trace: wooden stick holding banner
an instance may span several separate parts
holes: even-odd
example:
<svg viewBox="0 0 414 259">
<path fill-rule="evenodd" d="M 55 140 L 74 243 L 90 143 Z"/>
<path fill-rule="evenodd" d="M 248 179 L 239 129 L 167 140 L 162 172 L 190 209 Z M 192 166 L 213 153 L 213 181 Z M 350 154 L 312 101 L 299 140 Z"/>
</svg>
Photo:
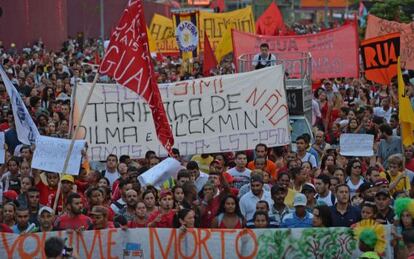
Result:
<svg viewBox="0 0 414 259">
<path fill-rule="evenodd" d="M 68 167 L 69 160 L 73 149 L 76 137 L 78 133 L 88 104 L 93 92 L 99 77 L 99 72 L 97 71 L 85 102 L 82 108 L 82 109 L 74 134 L 72 135 L 71 142 L 69 148 L 64 164 L 63 171 L 62 173 L 65 173 Z M 55 197 L 54 203 L 53 206 L 53 210 L 56 211 L 61 189 L 61 183 L 59 179 L 58 188 Z"/>
</svg>

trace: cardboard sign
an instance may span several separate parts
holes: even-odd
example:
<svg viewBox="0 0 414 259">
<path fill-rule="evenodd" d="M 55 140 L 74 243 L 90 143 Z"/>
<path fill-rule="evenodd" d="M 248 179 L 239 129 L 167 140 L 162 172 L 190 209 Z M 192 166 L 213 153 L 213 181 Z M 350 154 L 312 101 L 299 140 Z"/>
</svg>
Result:
<svg viewBox="0 0 414 259">
<path fill-rule="evenodd" d="M 282 66 L 275 66 L 246 73 L 226 75 L 172 83 L 159 86 L 165 109 L 174 135 L 175 147 L 179 149 L 182 155 L 235 151 L 240 150 L 253 149 L 257 143 L 264 143 L 270 147 L 290 144 L 290 137 L 288 127 L 288 110 L 284 85 L 284 76 Z M 144 157 L 146 151 L 152 150 L 164 157 L 167 153 L 157 139 L 153 125 L 153 119 L 147 103 L 135 93 L 128 89 L 118 85 L 110 84 L 97 84 L 87 108 L 79 134 L 76 138 L 88 141 L 89 147 L 89 159 L 102 161 L 111 153 L 118 155 L 125 154 L 135 158 Z M 84 103 L 87 97 L 79 90 L 76 97 L 77 103 L 74 110 L 74 122 L 78 121 L 79 109 Z M 87 92 L 91 84 L 81 84 L 83 90 Z"/>
<path fill-rule="evenodd" d="M 341 134 L 340 139 L 340 154 L 344 156 L 367 157 L 374 156 L 373 148 L 374 140 L 374 136 L 369 134 Z"/>
<path fill-rule="evenodd" d="M 86 141 L 82 140 L 76 140 L 70 157 L 68 167 L 66 172 L 63 172 L 64 163 L 70 146 L 71 140 L 44 136 L 39 136 L 36 142 L 36 148 L 33 156 L 32 163 L 32 168 L 43 170 L 50 172 L 61 173 L 65 173 L 73 175 L 78 175 L 80 168 L 82 155 L 81 152 L 84 147 L 85 147 Z"/>
</svg>

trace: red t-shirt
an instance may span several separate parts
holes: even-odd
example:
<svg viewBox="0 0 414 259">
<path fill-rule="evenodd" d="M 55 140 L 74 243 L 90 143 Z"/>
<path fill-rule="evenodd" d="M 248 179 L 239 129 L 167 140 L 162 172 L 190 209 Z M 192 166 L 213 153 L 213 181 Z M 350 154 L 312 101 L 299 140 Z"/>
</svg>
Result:
<svg viewBox="0 0 414 259">
<path fill-rule="evenodd" d="M 9 233 L 13 233 L 13 231 L 10 227 L 3 223 L 0 223 L 0 232 Z"/>
<path fill-rule="evenodd" d="M 414 172 L 414 159 L 409 160 L 406 164 L 406 168 L 411 171 Z"/>
<path fill-rule="evenodd" d="M 116 228 L 113 222 L 112 221 L 108 221 L 107 224 L 106 228 L 103 229 L 112 229 Z M 95 230 L 97 228 L 91 228 Z"/>
<path fill-rule="evenodd" d="M 67 214 L 65 214 L 58 217 L 55 222 L 55 229 L 58 230 L 63 230 L 70 229 L 77 230 L 81 228 L 82 227 L 86 230 L 91 228 L 93 224 L 91 218 L 82 214 L 72 217 Z"/>
<path fill-rule="evenodd" d="M 156 222 L 156 223 L 155 227 L 160 228 L 172 228 L 173 226 L 173 220 L 175 215 L 175 211 L 171 210 L 167 213 L 162 215 L 161 218 L 160 222 Z M 149 215 L 148 220 L 148 222 L 150 222 L 154 221 L 157 216 L 161 213 L 160 210 L 157 210 Z"/>
<path fill-rule="evenodd" d="M 215 196 L 206 207 L 204 212 L 201 216 L 201 227 L 206 228 L 210 228 L 213 220 L 216 216 L 220 207 L 221 199 L 220 200 L 221 197 L 219 196 Z"/>
<path fill-rule="evenodd" d="M 130 228 L 143 228 L 147 227 L 147 223 L 144 224 L 138 223 L 134 221 L 128 221 L 127 227 L 128 226 Z"/>
<path fill-rule="evenodd" d="M 46 206 L 50 203 L 51 203 L 52 198 L 54 197 L 57 191 L 57 187 L 55 188 L 51 188 L 47 185 L 45 185 L 41 180 L 36 186 L 39 190 L 40 200 L 39 198 L 39 203 L 42 205 Z"/>
</svg>

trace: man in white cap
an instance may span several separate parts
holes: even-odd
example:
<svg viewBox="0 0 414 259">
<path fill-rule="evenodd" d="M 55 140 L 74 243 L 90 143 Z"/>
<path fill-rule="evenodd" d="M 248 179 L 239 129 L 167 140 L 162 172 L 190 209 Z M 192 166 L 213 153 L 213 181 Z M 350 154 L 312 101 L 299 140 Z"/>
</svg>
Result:
<svg viewBox="0 0 414 259">
<path fill-rule="evenodd" d="M 282 222 L 280 227 L 283 228 L 303 228 L 312 227 L 312 223 L 313 215 L 310 213 L 306 211 L 307 199 L 305 195 L 301 193 L 296 193 L 294 197 L 294 201 L 293 204 L 295 208 L 295 211 L 288 214 L 283 217 Z"/>
<path fill-rule="evenodd" d="M 44 206 L 42 207 L 41 207 L 38 213 L 39 228 L 39 232 L 46 232 L 53 231 L 53 223 L 55 219 L 55 215 L 53 209 L 49 207 L 45 206 Z"/>
</svg>

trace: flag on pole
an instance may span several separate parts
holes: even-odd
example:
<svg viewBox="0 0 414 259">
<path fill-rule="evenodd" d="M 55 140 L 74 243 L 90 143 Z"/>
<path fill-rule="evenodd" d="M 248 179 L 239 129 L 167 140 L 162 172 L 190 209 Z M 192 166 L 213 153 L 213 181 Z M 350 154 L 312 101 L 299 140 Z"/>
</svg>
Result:
<svg viewBox="0 0 414 259">
<path fill-rule="evenodd" d="M 12 107 L 15 126 L 17 134 L 18 140 L 24 144 L 29 145 L 35 143 L 37 138 L 40 134 L 27 109 L 19 93 L 10 80 L 7 75 L 2 66 L 0 66 L 0 73 L 10 99 Z"/>
<path fill-rule="evenodd" d="M 391 79 L 397 75 L 397 67 L 398 57 L 400 54 L 400 33 L 394 33 L 364 40 L 361 43 L 361 55 L 365 71 L 365 77 L 370 80 L 380 84 L 388 85 L 391 83 Z"/>
<path fill-rule="evenodd" d="M 256 33 L 260 35 L 276 36 L 280 34 L 278 30 L 283 30 L 285 26 L 284 24 L 283 17 L 279 9 L 273 1 L 269 6 L 256 22 Z"/>
<path fill-rule="evenodd" d="M 117 26 L 111 36 L 109 45 L 106 53 L 100 65 L 99 72 L 112 77 L 120 84 L 136 92 L 146 100 L 150 107 L 154 119 L 157 136 L 160 141 L 170 154 L 174 141 L 173 136 L 162 101 L 158 86 L 155 80 L 153 67 L 149 50 L 148 38 L 144 16 L 142 0 L 129 1 L 129 2 Z"/>
<path fill-rule="evenodd" d="M 235 27 L 231 25 L 229 25 L 229 26 L 223 34 L 223 38 L 222 39 L 217 46 L 215 50 L 215 56 L 219 64 L 221 62 L 224 57 L 225 56 L 232 52 L 233 52 L 232 32 L 232 29 Z"/>
<path fill-rule="evenodd" d="M 204 39 L 204 54 L 203 71 L 203 75 L 206 76 L 210 76 L 210 71 L 215 68 L 217 67 L 217 61 L 207 35 L 205 32 Z"/>
<path fill-rule="evenodd" d="M 400 58 L 398 58 L 398 90 L 399 112 L 399 117 L 402 141 L 404 146 L 408 146 L 414 144 L 414 113 L 413 108 L 411 104 L 409 96 L 406 93 L 405 85 L 401 71 Z"/>
</svg>

